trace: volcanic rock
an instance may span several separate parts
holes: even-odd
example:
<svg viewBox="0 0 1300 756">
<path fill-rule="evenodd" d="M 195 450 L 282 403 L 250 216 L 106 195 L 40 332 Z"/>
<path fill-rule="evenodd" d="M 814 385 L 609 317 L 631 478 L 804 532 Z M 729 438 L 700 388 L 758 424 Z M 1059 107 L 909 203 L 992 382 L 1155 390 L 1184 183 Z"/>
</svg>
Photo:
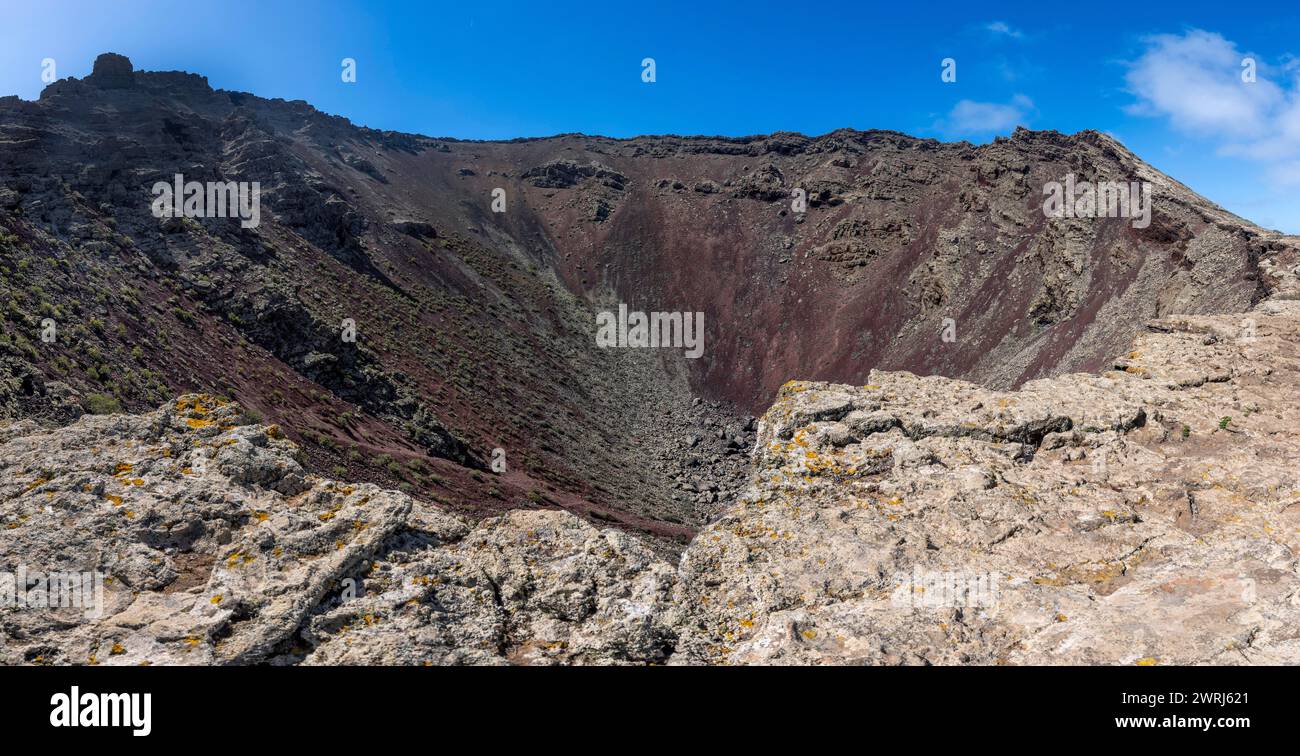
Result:
<svg viewBox="0 0 1300 756">
<path fill-rule="evenodd" d="M 127 57 L 113 53 L 104 53 L 97 57 L 93 66 L 92 74 L 86 78 L 86 82 L 103 89 L 124 89 L 134 86 L 134 70 L 133 65 Z"/>
</svg>

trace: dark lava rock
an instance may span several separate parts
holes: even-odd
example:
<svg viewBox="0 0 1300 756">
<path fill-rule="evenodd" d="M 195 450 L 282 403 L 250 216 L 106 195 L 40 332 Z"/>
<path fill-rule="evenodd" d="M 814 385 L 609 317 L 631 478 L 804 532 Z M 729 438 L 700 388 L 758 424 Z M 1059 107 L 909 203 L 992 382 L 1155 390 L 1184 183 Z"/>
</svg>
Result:
<svg viewBox="0 0 1300 756">
<path fill-rule="evenodd" d="M 123 89 L 135 86 L 135 82 L 133 65 L 127 57 L 114 53 L 105 53 L 98 56 L 94 63 L 92 74 L 86 78 L 86 82 L 103 89 Z"/>
</svg>

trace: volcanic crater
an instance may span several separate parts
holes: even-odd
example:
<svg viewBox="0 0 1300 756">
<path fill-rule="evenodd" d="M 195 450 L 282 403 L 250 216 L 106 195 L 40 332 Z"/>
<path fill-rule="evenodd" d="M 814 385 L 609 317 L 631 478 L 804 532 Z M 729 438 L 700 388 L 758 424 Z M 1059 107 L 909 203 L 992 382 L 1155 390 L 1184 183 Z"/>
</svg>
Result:
<svg viewBox="0 0 1300 756">
<path fill-rule="evenodd" d="M 0 97 L 0 299 L 5 329 L 0 345 L 0 413 L 61 425 L 88 411 L 144 410 L 191 391 L 227 397 L 300 443 L 308 468 L 341 479 L 379 483 L 475 517 L 517 508 L 559 508 L 643 534 L 665 551 L 677 550 L 731 501 L 748 479 L 757 421 L 790 379 L 863 385 L 873 368 L 961 378 L 998 390 L 1033 379 L 1109 366 L 1150 318 L 1246 311 L 1271 291 L 1266 260 L 1289 247 L 1280 236 L 1230 214 L 1153 168 L 1107 134 L 1024 130 L 981 146 L 848 128 L 813 137 L 790 133 L 743 137 L 653 136 L 619 139 L 573 134 L 490 143 L 361 128 L 306 104 L 217 89 L 196 73 L 138 71 L 121 55 L 105 54 L 88 77 L 51 83 L 36 101 Z M 623 306 L 640 312 L 703 312 L 704 350 L 697 360 L 673 349 L 601 349 L 595 342 L 597 313 Z M 1151 224 L 1138 229 L 1125 218 L 1046 218 L 1042 187 L 1069 174 L 1088 181 L 1149 182 L 1154 197 Z M 155 218 L 150 188 L 179 174 L 187 180 L 259 182 L 261 211 L 257 228 L 243 228 L 237 218 Z M 798 189 L 808 200 L 802 213 L 791 202 Z M 48 322 L 58 331 L 52 342 L 39 336 Z"/>
</svg>

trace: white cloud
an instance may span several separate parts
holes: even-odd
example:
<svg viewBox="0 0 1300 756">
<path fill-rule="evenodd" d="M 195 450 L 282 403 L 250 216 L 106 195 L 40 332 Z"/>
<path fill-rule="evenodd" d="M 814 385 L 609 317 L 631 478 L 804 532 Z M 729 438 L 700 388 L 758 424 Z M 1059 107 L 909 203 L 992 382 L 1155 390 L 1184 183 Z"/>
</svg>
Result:
<svg viewBox="0 0 1300 756">
<path fill-rule="evenodd" d="M 1012 28 L 1006 23 L 1002 21 L 995 21 L 989 23 L 984 26 L 985 30 L 990 32 L 995 35 L 1004 35 L 1014 39 L 1019 39 L 1024 35 L 1020 31 Z"/>
<path fill-rule="evenodd" d="M 960 135 L 979 135 L 1007 131 L 1025 123 L 1029 112 L 1033 109 L 1033 103 L 1027 96 L 1016 94 L 1009 103 L 996 103 L 961 100 L 953 108 L 947 117 L 939 126 L 945 132 Z"/>
<path fill-rule="evenodd" d="M 1300 85 L 1292 58 L 1279 68 L 1268 67 L 1257 57 L 1241 51 L 1234 43 L 1214 32 L 1193 29 L 1181 35 L 1160 35 L 1147 38 L 1142 56 L 1128 64 L 1126 83 L 1138 101 L 1127 109 L 1132 114 L 1167 118 L 1174 129 L 1218 141 L 1219 153 L 1270 163 L 1266 173 L 1273 182 L 1286 185 L 1300 184 Z M 1243 59 L 1249 57 L 1256 61 L 1256 81 L 1242 81 Z"/>
<path fill-rule="evenodd" d="M 1300 186 L 1300 160 L 1290 160 L 1273 164 L 1268 170 L 1267 174 L 1272 183 L 1281 186 Z"/>
</svg>

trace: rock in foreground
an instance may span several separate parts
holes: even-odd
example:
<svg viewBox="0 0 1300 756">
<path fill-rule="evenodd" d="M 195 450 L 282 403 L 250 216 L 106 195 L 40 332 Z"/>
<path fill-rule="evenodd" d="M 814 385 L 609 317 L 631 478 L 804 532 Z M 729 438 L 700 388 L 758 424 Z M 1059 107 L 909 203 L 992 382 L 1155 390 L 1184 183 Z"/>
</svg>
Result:
<svg viewBox="0 0 1300 756">
<path fill-rule="evenodd" d="M 1112 372 L 1029 382 L 1019 392 L 997 392 L 943 378 L 873 371 L 870 386 L 786 385 L 760 429 L 751 495 L 700 534 L 682 559 L 678 603 L 691 608 L 674 657 L 680 662 L 816 664 L 1300 664 L 1300 467 L 1300 394 L 1300 301 L 1266 302 L 1247 316 L 1187 317 L 1154 322 Z"/>
<path fill-rule="evenodd" d="M 249 424 L 235 405 L 192 394 L 147 415 L 88 417 L 53 431 L 26 420 L 0 428 L 0 549 L 10 570 L 99 570 L 108 576 L 102 617 L 88 619 L 78 610 L 0 609 L 0 662 L 7 664 L 650 664 L 1300 664 L 1300 469 L 1300 301 L 1270 300 L 1246 315 L 1179 317 L 1154 322 L 1112 371 L 1029 382 L 1019 391 L 999 392 L 944 378 L 875 371 L 864 387 L 791 382 L 759 424 L 754 479 L 745 497 L 698 534 L 675 569 L 626 532 L 597 529 L 564 511 L 518 511 L 472 524 L 397 492 L 327 481 L 305 474 L 278 428 Z"/>
<path fill-rule="evenodd" d="M 471 526 L 451 515 L 395 492 L 368 485 L 350 486 L 305 475 L 294 455 L 298 449 L 275 429 L 247 423 L 235 405 L 192 394 L 147 415 L 87 417 L 68 427 L 47 431 L 26 420 L 0 429 L 2 465 L 0 552 L 12 572 L 99 571 L 106 575 L 101 618 L 88 618 L 81 609 L 0 608 L 0 664 L 499 663 L 645 663 L 665 660 L 672 636 L 662 624 L 672 582 L 671 568 L 651 560 L 651 552 L 622 532 L 597 530 L 564 511 L 518 511 Z"/>
</svg>

